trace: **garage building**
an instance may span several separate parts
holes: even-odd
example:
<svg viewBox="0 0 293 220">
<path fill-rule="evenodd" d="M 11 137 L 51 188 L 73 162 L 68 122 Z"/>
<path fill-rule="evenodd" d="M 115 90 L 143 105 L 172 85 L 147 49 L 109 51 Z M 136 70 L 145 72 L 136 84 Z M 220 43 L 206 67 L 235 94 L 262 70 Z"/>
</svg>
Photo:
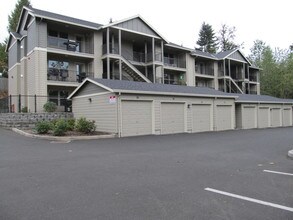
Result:
<svg viewBox="0 0 293 220">
<path fill-rule="evenodd" d="M 275 98 L 270 96 L 262 95 L 248 95 L 242 94 L 235 100 L 236 110 L 236 127 L 240 129 L 263 128 L 273 127 L 292 126 L 292 112 L 293 100 Z"/>
<path fill-rule="evenodd" d="M 204 88 L 173 85 L 156 84 L 130 81 L 125 81 L 101 79 L 87 79 L 67 98 L 72 99 L 72 107 L 75 118 L 84 117 L 91 120 L 95 120 L 98 131 L 102 131 L 115 133 L 119 136 L 134 136 L 139 135 L 185 133 L 227 130 L 235 129 L 236 124 L 235 119 L 235 99 L 237 96 L 212 89 Z"/>
</svg>

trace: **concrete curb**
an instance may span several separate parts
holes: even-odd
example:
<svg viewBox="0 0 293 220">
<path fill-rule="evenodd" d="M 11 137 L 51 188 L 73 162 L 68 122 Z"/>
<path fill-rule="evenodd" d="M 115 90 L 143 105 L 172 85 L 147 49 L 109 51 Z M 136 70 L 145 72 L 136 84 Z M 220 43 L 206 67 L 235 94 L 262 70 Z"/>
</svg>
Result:
<svg viewBox="0 0 293 220">
<path fill-rule="evenodd" d="M 63 137 L 49 136 L 43 135 L 31 134 L 16 128 L 12 128 L 12 132 L 13 131 L 17 133 L 26 137 L 30 137 L 31 138 L 48 140 L 53 141 L 62 141 L 67 142 L 65 141 L 80 140 L 94 140 L 98 139 L 113 138 L 117 136 L 115 134 L 101 135 L 83 136 L 73 136 L 67 137 L 69 136 Z"/>
<path fill-rule="evenodd" d="M 288 157 L 292 159 L 293 159 L 293 149 L 289 151 L 288 152 Z"/>
</svg>

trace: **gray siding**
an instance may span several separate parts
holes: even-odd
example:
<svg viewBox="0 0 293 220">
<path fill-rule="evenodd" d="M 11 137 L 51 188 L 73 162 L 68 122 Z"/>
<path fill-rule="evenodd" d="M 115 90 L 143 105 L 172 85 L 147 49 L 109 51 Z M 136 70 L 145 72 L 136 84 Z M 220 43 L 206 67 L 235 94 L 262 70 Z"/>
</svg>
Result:
<svg viewBox="0 0 293 220">
<path fill-rule="evenodd" d="M 38 47 L 46 48 L 47 46 L 47 23 L 43 22 L 38 22 L 37 26 L 38 40 Z"/>
<path fill-rule="evenodd" d="M 82 87 L 75 95 L 76 96 L 80 96 L 92 94 L 99 93 L 107 92 L 108 91 L 92 83 L 86 82 Z"/>
<path fill-rule="evenodd" d="M 36 21 L 34 21 L 30 26 L 28 29 L 27 34 L 27 39 L 28 37 L 27 44 L 27 51 L 29 52 L 33 50 L 37 45 L 37 28 Z"/>
<path fill-rule="evenodd" d="M 9 52 L 8 61 L 8 67 L 9 69 L 15 65 L 15 64 L 20 62 L 20 46 L 18 41 L 10 48 Z"/>
<path fill-rule="evenodd" d="M 243 62 L 246 62 L 247 64 L 247 62 L 243 57 L 237 50 L 236 52 L 235 52 L 228 57 L 235 60 L 238 60 Z"/>
<path fill-rule="evenodd" d="M 135 18 L 118 24 L 116 26 L 127 29 L 143 33 L 151 35 L 158 36 L 152 29 L 139 18 Z"/>
<path fill-rule="evenodd" d="M 85 117 L 90 120 L 95 120 L 97 128 L 97 131 L 102 131 L 106 132 L 117 133 L 117 103 L 115 104 L 110 104 L 109 101 L 109 96 L 114 95 L 116 94 L 112 93 L 111 94 L 90 96 L 93 102 L 89 102 L 88 98 L 79 98 L 77 97 L 73 98 L 73 113 L 75 118 Z"/>
</svg>

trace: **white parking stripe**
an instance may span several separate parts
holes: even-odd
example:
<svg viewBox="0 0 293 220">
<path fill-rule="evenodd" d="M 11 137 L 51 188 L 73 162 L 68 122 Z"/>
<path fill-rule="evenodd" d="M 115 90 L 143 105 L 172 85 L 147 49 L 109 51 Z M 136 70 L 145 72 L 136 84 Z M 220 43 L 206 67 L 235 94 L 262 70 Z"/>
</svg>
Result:
<svg viewBox="0 0 293 220">
<path fill-rule="evenodd" d="M 273 173 L 278 174 L 284 175 L 293 176 L 293 174 L 291 173 L 280 172 L 276 171 L 268 170 L 263 170 L 263 172 Z"/>
<path fill-rule="evenodd" d="M 260 200 L 244 196 L 239 195 L 226 192 L 210 188 L 205 188 L 206 191 L 208 191 L 224 195 L 248 201 L 260 204 L 267 206 L 269 206 L 280 209 L 288 211 L 293 212 L 293 208 L 276 204 Z"/>
</svg>

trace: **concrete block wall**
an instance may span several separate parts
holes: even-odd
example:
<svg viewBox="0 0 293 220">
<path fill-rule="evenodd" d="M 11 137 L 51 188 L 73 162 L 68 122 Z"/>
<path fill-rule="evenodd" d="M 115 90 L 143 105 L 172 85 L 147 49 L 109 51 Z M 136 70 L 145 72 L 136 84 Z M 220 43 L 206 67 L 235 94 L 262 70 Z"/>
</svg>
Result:
<svg viewBox="0 0 293 220">
<path fill-rule="evenodd" d="M 53 113 L 0 113 L 0 127 L 5 127 L 10 128 L 14 127 L 19 128 L 34 128 L 36 123 L 40 121 L 51 121 L 57 119 L 68 119 L 73 118 L 73 114 L 72 113 L 64 112 L 55 112 Z"/>
</svg>

